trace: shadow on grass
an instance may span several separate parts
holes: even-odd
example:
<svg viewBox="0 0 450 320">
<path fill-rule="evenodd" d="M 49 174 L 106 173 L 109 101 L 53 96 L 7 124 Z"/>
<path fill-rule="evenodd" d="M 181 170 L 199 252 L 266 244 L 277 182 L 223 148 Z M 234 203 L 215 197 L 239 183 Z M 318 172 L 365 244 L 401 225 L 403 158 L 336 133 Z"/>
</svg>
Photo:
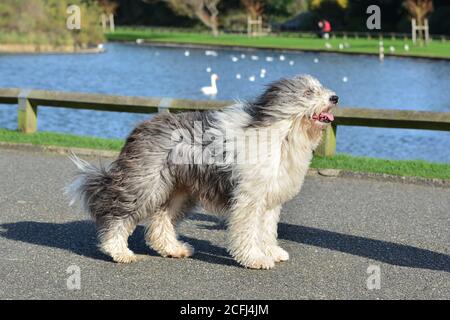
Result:
<svg viewBox="0 0 450 320">
<path fill-rule="evenodd" d="M 450 272 L 450 256 L 445 254 L 402 244 L 339 233 L 315 228 L 284 223 L 279 223 L 279 238 L 303 244 L 327 249 L 367 258 L 397 266 L 434 270 Z M 67 250 L 79 255 L 97 259 L 111 261 L 109 257 L 98 251 L 94 224 L 89 221 L 78 221 L 60 224 L 46 222 L 25 221 L 0 225 L 0 236 L 7 239 L 43 246 Z M 223 247 L 219 247 L 206 240 L 200 240 L 193 238 L 181 236 L 181 240 L 189 242 L 197 250 L 192 259 L 214 264 L 238 266 Z M 130 249 L 139 254 L 158 255 L 144 244 L 144 227 L 139 226 L 129 240 Z M 217 222 L 218 220 L 207 215 L 195 214 L 190 218 L 196 221 Z"/>
</svg>

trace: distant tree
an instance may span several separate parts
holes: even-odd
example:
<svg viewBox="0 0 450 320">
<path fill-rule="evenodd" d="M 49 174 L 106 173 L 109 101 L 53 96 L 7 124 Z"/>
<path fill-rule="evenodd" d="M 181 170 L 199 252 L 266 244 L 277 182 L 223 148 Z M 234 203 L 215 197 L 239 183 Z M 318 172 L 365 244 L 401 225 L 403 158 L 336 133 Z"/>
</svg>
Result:
<svg viewBox="0 0 450 320">
<path fill-rule="evenodd" d="M 116 1 L 112 0 L 98 0 L 98 3 L 103 12 L 107 14 L 115 14 L 119 5 Z"/>
<path fill-rule="evenodd" d="M 433 1 L 431 0 L 405 0 L 403 4 L 404 4 L 404 6 L 407 10 L 412 18 L 416 19 L 416 20 L 419 25 L 423 25 L 424 23 L 425 18 L 433 11 Z"/>
<path fill-rule="evenodd" d="M 267 16 L 292 16 L 299 13 L 299 12 L 304 11 L 308 8 L 308 0 L 241 0 L 241 2 L 246 11 L 253 19 L 264 14 Z"/>
<path fill-rule="evenodd" d="M 311 6 L 314 10 L 314 8 L 318 8 L 323 4 L 328 2 L 329 3 L 334 3 L 339 7 L 343 9 L 347 8 L 349 3 L 349 1 L 347 0 L 311 0 Z"/>
<path fill-rule="evenodd" d="M 194 17 L 198 18 L 203 24 L 211 29 L 212 33 L 216 36 L 218 35 L 218 17 L 219 13 L 218 6 L 220 0 L 160 0 L 167 3 L 168 5 L 175 13 L 193 18 Z M 155 1 L 151 0 L 142 0 L 148 3 Z"/>
<path fill-rule="evenodd" d="M 263 14 L 264 10 L 265 1 L 261 0 L 242 0 L 242 4 L 244 7 L 248 15 L 253 19 L 255 19 Z"/>
</svg>

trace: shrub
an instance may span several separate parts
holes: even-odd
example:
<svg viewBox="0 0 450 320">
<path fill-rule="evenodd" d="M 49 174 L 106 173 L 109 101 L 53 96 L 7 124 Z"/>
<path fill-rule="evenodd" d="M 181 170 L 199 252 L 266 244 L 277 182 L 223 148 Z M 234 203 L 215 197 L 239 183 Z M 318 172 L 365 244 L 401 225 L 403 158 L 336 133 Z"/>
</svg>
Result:
<svg viewBox="0 0 450 320">
<path fill-rule="evenodd" d="M 0 42 L 3 43 L 47 45 L 62 46 L 75 46 L 84 47 L 98 44 L 104 41 L 104 37 L 100 25 L 100 19 L 101 11 L 95 1 L 76 0 L 3 0 L 0 4 Z M 66 11 L 68 6 L 73 4 L 79 6 L 81 10 L 81 30 L 67 30 L 66 23 L 68 15 Z"/>
</svg>

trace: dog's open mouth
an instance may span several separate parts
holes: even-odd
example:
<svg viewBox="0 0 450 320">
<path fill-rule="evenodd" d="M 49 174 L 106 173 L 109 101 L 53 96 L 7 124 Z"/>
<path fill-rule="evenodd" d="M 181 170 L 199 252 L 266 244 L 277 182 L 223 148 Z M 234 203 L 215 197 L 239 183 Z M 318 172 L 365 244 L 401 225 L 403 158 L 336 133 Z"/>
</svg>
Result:
<svg viewBox="0 0 450 320">
<path fill-rule="evenodd" d="M 330 123 L 335 120 L 333 114 L 328 111 L 324 111 L 319 114 L 313 114 L 312 119 L 318 121 L 322 123 Z"/>
</svg>

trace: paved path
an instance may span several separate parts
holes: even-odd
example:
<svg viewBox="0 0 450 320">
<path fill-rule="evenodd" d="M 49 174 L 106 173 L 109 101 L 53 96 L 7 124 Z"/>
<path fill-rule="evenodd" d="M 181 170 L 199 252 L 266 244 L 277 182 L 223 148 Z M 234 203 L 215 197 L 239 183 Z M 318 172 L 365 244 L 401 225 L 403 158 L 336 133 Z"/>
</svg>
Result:
<svg viewBox="0 0 450 320">
<path fill-rule="evenodd" d="M 197 252 L 193 258 L 181 260 L 158 257 L 143 244 L 143 226 L 138 229 L 130 240 L 130 245 L 136 253 L 150 254 L 149 260 L 130 265 L 115 264 L 97 250 L 93 226 L 79 210 L 68 207 L 62 189 L 73 173 L 73 167 L 66 157 L 57 155 L 0 149 L 0 299 L 24 298 L 40 299 L 137 298 L 236 299 L 369 298 L 420 299 L 427 298 L 450 299 L 450 189 L 356 179 L 308 177 L 300 195 L 284 206 L 279 231 L 280 243 L 291 253 L 291 260 L 268 271 L 247 270 L 235 264 L 224 250 L 225 231 L 219 227 L 214 217 L 197 213 L 179 227 L 182 237 L 196 248 Z M 72 265 L 79 266 L 81 273 L 81 290 L 67 290 L 68 267 Z M 380 267 L 380 289 L 367 290 L 368 266 Z"/>
</svg>

